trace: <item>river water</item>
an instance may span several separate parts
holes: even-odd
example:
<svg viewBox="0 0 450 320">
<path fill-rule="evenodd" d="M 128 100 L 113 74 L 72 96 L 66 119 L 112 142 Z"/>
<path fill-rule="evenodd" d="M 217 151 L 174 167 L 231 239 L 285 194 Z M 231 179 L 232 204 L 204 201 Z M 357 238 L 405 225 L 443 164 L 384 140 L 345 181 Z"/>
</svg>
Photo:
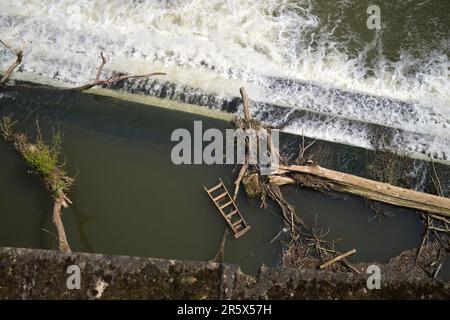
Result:
<svg viewBox="0 0 450 320">
<path fill-rule="evenodd" d="M 202 121 L 204 128 L 217 128 L 221 130 L 233 126 L 228 122 L 198 115 L 88 94 L 22 87 L 5 91 L 0 99 L 0 114 L 13 114 L 20 122 L 19 127 L 31 136 L 36 132 L 36 118 L 44 136 L 48 138 L 58 128 L 63 134 L 62 159 L 66 160 L 68 172 L 76 177 L 76 182 L 69 196 L 75 204 L 64 211 L 63 219 L 72 249 L 78 251 L 195 260 L 208 260 L 213 258 L 219 246 L 226 224 L 203 190 L 203 186 L 211 187 L 221 178 L 231 190 L 233 180 L 237 173 L 232 166 L 216 165 L 173 165 L 169 154 L 175 143 L 170 141 L 172 130 L 179 128 L 193 129 L 193 120 Z M 288 187 L 284 190 L 304 220 L 311 225 L 316 221 L 325 230 L 330 228 L 328 239 L 338 239 L 337 248 L 343 251 L 357 248 L 358 254 L 353 258 L 359 261 L 372 261 L 387 262 L 389 258 L 418 245 L 422 229 L 418 216 L 408 209 L 388 208 L 394 215 L 381 221 L 371 218 L 373 214 L 361 198 L 324 193 Z M 10 246 L 55 249 L 57 244 L 51 219 L 52 201 L 37 176 L 29 174 L 23 161 L 10 145 L 0 141 L 0 213 L 2 220 L 0 227 L 0 246 Z M 278 209 L 271 204 L 267 210 L 259 209 L 259 200 L 250 200 L 241 194 L 237 202 L 241 212 L 252 228 L 246 235 L 238 240 L 228 237 L 224 261 L 239 264 L 246 273 L 255 274 L 261 265 L 279 266 L 282 242 L 268 243 L 283 227 Z M 330 143 L 335 152 L 334 167 L 351 172 L 362 165 L 358 161 L 366 150 Z M 342 158 L 342 154 L 348 155 L 347 159 Z M 345 150 L 339 155 L 340 148 Z"/>
<path fill-rule="evenodd" d="M 383 148 L 448 162 L 450 158 L 450 109 L 449 40 L 450 2 L 441 0 L 377 1 L 381 16 L 381 29 L 368 29 L 368 9 L 374 1 L 364 0 L 327 1 L 323 0 L 158 0 L 139 1 L 103 0 L 99 1 L 77 0 L 48 1 L 44 0 L 0 0 L 0 33 L 3 39 L 15 47 L 25 46 L 25 59 L 15 77 L 23 79 L 66 86 L 85 83 L 95 77 L 101 51 L 110 59 L 104 72 L 142 73 L 152 71 L 165 71 L 167 76 L 116 85 L 123 90 L 218 108 L 232 104 L 240 86 L 245 86 L 253 102 L 252 109 L 258 118 L 287 132 L 373 149 Z M 390 139 L 381 142 L 372 129 L 375 124 L 389 131 Z M 0 54 L 0 64 L 3 69 L 15 57 L 3 48 Z M 291 110 L 280 115 L 268 111 L 271 105 L 283 106 Z M 304 111 L 300 115 L 292 110 Z"/>
<path fill-rule="evenodd" d="M 323 0 L 129 0 L 53 0 L 0 0 L 0 38 L 16 48 L 24 46 L 24 61 L 13 75 L 14 79 L 65 87 L 88 83 L 96 76 L 101 51 L 109 58 L 102 77 L 115 73 L 167 72 L 167 76 L 117 83 L 112 89 L 241 114 L 242 108 L 238 95 L 239 87 L 245 86 L 252 101 L 252 113 L 258 120 L 289 133 L 330 142 L 330 167 L 362 176 L 369 151 L 383 149 L 405 153 L 414 158 L 431 159 L 450 165 L 450 28 L 450 2 L 441 0 L 377 1 L 381 15 L 381 29 L 369 29 L 367 8 L 374 3 L 368 0 L 327 1 Z M 103 97 L 32 88 L 19 88 L 0 92 L 0 113 L 13 113 L 21 122 L 20 126 L 31 134 L 35 129 L 37 118 L 46 137 L 59 128 L 64 134 L 63 152 L 70 173 L 77 176 L 71 196 L 75 204 L 65 211 L 64 221 L 73 250 L 182 259 L 207 260 L 215 256 L 225 225 L 203 191 L 203 186 L 213 186 L 220 176 L 230 187 L 236 173 L 231 166 L 174 166 L 170 160 L 170 133 L 177 128 L 192 128 L 194 120 L 202 120 L 204 129 L 211 127 L 223 130 L 231 125 L 220 120 Z M 342 239 L 337 245 L 342 251 L 356 247 L 360 261 L 386 261 L 403 250 L 415 247 L 420 240 L 421 225 L 416 215 L 407 210 L 388 208 L 396 215 L 379 223 L 360 198 L 287 188 L 289 198 L 307 222 L 318 221 L 325 229 L 331 227 L 329 237 Z M 7 144 L 0 142 L 0 215 L 0 245 L 46 248 L 56 248 L 50 214 L 51 201 L 37 178 L 29 174 L 21 159 Z M 260 211 L 258 202 L 241 197 L 237 203 L 253 230 L 241 239 L 227 241 L 226 261 L 239 263 L 245 272 L 254 273 L 261 264 L 273 266 L 279 263 L 281 243 L 268 243 L 282 229 L 282 222 L 275 208 Z M 429 176 L 429 165 L 415 166 L 416 189 L 426 190 L 422 177 Z M 15 57 L 3 46 L 0 50 L 0 69 L 5 70 Z M 444 179 L 444 193 L 450 190 L 450 179 Z M 440 171 L 449 174 L 444 165 Z"/>
</svg>

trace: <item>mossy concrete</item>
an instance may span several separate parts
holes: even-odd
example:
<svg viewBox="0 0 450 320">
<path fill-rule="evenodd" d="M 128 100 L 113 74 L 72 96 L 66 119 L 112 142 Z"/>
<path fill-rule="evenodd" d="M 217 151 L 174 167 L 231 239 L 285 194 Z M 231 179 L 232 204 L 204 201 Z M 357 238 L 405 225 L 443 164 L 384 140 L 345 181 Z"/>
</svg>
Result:
<svg viewBox="0 0 450 320">
<path fill-rule="evenodd" d="M 406 276 L 400 273 L 383 276 L 381 290 L 367 290 L 366 285 L 367 274 L 336 273 L 312 270 L 288 270 L 261 268 L 259 275 L 255 278 L 242 273 L 236 265 L 207 262 L 197 262 L 123 256 L 111 256 L 98 254 L 76 253 L 61 253 L 56 251 L 10 248 L 0 248 L 0 299 L 181 299 L 393 299 L 450 299 L 450 283 L 439 280 L 430 280 L 425 278 Z M 66 269 L 71 265 L 77 265 L 81 272 L 81 289 L 68 289 L 66 284 L 69 276 Z M 103 283 L 103 290 L 98 290 L 99 281 Z"/>
</svg>

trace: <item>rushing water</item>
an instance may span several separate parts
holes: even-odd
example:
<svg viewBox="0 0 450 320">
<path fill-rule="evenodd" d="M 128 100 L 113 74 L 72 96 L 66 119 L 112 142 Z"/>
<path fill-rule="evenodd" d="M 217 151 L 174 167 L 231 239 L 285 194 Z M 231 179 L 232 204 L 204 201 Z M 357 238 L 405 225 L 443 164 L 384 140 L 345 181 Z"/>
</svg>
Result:
<svg viewBox="0 0 450 320">
<path fill-rule="evenodd" d="M 202 120 L 204 128 L 214 127 L 223 130 L 231 125 L 226 122 L 175 111 L 86 94 L 22 87 L 5 91 L 0 99 L 0 114 L 14 114 L 20 122 L 19 128 L 31 135 L 35 131 L 37 118 L 43 135 L 48 138 L 57 127 L 63 134 L 63 154 L 69 173 L 76 176 L 76 183 L 69 195 L 75 204 L 64 211 L 63 219 L 72 249 L 78 251 L 197 260 L 210 260 L 218 249 L 225 226 L 224 221 L 203 190 L 203 186 L 213 186 L 220 176 L 230 188 L 236 174 L 231 166 L 208 165 L 173 165 L 170 159 L 171 148 L 170 133 L 177 128 L 193 129 L 193 120 Z M 417 215 L 407 209 L 387 208 L 394 215 L 381 221 L 372 218 L 373 214 L 361 198 L 328 194 L 287 187 L 286 194 L 304 220 L 312 226 L 316 222 L 325 230 L 330 228 L 329 239 L 338 239 L 337 248 L 341 250 L 358 249 L 357 260 L 387 262 L 389 258 L 418 245 L 422 228 Z M 52 200 L 37 177 L 27 173 L 27 168 L 20 157 L 9 144 L 0 141 L 0 246 L 56 248 L 55 231 L 51 221 Z M 273 266 L 279 265 L 281 241 L 270 242 L 283 226 L 278 209 L 272 205 L 266 210 L 259 209 L 259 200 L 249 200 L 242 194 L 238 199 L 238 207 L 253 229 L 238 241 L 228 237 L 225 253 L 225 261 L 239 264 L 245 272 L 254 274 L 262 264 Z M 359 167 L 366 151 L 358 148 L 329 144 L 333 151 L 330 157 L 336 168 L 351 172 Z"/>
<path fill-rule="evenodd" d="M 441 0 L 377 1 L 381 11 L 381 30 L 369 30 L 366 25 L 367 9 L 373 1 L 363 0 L 328 1 L 322 0 L 218 0 L 88 1 L 0 0 L 0 33 L 3 39 L 17 47 L 25 43 L 25 60 L 15 77 L 41 82 L 56 82 L 60 85 L 84 84 L 95 76 L 101 50 L 112 60 L 106 66 L 106 71 L 137 73 L 159 70 L 167 72 L 167 76 L 155 80 L 131 82 L 119 87 L 125 90 L 218 108 L 232 104 L 240 86 L 245 84 L 253 101 L 252 109 L 263 120 L 288 132 L 354 145 L 370 149 L 385 148 L 428 156 L 444 161 L 450 160 L 450 111 L 449 40 L 450 2 Z M 374 126 L 386 128 L 389 138 L 383 141 L 373 131 Z M 2 67 L 14 57 L 4 49 L 0 56 Z M 290 111 L 279 113 L 268 112 L 273 105 L 288 107 Z M 292 109 L 300 109 L 301 113 L 293 113 Z"/>
</svg>

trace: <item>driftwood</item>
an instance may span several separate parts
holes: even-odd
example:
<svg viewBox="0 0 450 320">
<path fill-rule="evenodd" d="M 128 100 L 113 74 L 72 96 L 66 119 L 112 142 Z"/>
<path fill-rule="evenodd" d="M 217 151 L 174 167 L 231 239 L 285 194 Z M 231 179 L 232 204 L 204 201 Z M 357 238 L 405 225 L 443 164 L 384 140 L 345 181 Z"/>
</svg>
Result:
<svg viewBox="0 0 450 320">
<path fill-rule="evenodd" d="M 39 174 L 48 190 L 50 191 L 54 198 L 53 215 L 53 222 L 58 232 L 59 246 L 60 251 L 70 252 L 71 250 L 66 235 L 61 217 L 62 215 L 61 211 L 62 207 L 66 208 L 72 203 L 66 194 L 74 182 L 73 178 L 66 176 L 62 165 L 56 164 L 59 147 L 58 142 L 52 146 L 48 146 L 43 143 L 38 126 L 38 131 L 39 135 L 36 143 L 31 143 L 25 134 L 14 131 L 15 122 L 9 117 L 3 117 L 0 122 L 0 131 L 5 141 L 10 142 L 21 155 L 29 166 L 38 174 Z"/>
<path fill-rule="evenodd" d="M 244 118 L 244 122 L 238 124 L 243 130 L 247 129 L 251 126 L 252 118 L 250 110 L 250 105 L 247 94 L 244 88 L 241 86 L 240 91 L 243 103 Z M 241 182 L 243 178 L 247 173 L 249 166 L 248 159 L 247 154 L 248 156 L 248 142 L 246 138 L 245 143 L 245 162 L 241 167 L 238 175 L 234 183 L 235 187 L 233 198 L 234 201 L 236 201 L 239 191 Z"/>
<path fill-rule="evenodd" d="M 320 265 L 320 269 L 323 269 L 331 265 L 336 262 L 341 260 L 347 257 L 356 253 L 356 249 L 354 249 L 339 255 L 328 261 Z"/>
<path fill-rule="evenodd" d="M 104 80 L 100 80 L 101 74 L 103 70 L 104 66 L 107 62 L 107 58 L 101 52 L 101 57 L 102 61 L 97 71 L 96 77 L 94 81 L 84 85 L 77 87 L 69 89 L 70 90 L 78 91 L 82 91 L 90 89 L 96 86 L 102 86 L 100 85 L 110 84 L 128 79 L 147 78 L 154 76 L 163 75 L 167 74 L 160 72 L 156 72 L 138 75 L 126 75 L 114 77 L 112 76 Z"/>
<path fill-rule="evenodd" d="M 212 262 L 223 263 L 224 261 L 225 247 L 228 234 L 228 228 L 226 228 L 223 234 L 223 236 L 218 250 L 214 258 L 211 260 Z"/>
<path fill-rule="evenodd" d="M 61 209 L 63 207 L 68 208 L 67 202 L 70 201 L 61 191 L 59 196 L 55 198 L 54 202 L 53 213 L 53 222 L 57 229 L 59 243 L 59 247 L 61 251 L 69 252 L 71 251 L 66 235 L 64 227 L 61 216 L 62 216 Z"/>
<path fill-rule="evenodd" d="M 6 71 L 0 80 L 0 87 L 2 87 L 8 80 L 11 75 L 18 66 L 22 63 L 23 57 L 23 48 L 17 51 L 7 44 L 0 39 L 0 43 L 5 47 L 11 51 L 16 57 L 16 59 L 13 63 Z"/>
<path fill-rule="evenodd" d="M 347 193 L 390 204 L 419 210 L 450 218 L 450 199 L 416 191 L 397 187 L 389 184 L 371 180 L 352 175 L 323 168 L 317 165 L 311 166 L 286 166 L 280 165 L 277 173 L 282 175 L 288 173 L 299 173 L 307 175 L 312 175 L 327 180 L 329 188 L 336 191 Z M 295 179 L 283 177 L 270 177 L 272 183 L 285 184 L 296 183 Z"/>
<path fill-rule="evenodd" d="M 247 174 L 248 166 L 248 159 L 249 158 L 245 157 L 245 161 L 243 165 L 242 165 L 237 178 L 236 179 L 234 183 L 235 185 L 235 189 L 234 193 L 233 200 L 236 201 L 238 193 L 240 188 L 240 184 L 244 176 L 245 175 Z"/>
<path fill-rule="evenodd" d="M 247 93 L 243 87 L 240 88 L 240 92 L 243 102 L 243 107 L 244 117 L 246 121 L 251 121 L 252 119 L 251 113 L 250 110 L 250 105 Z"/>
</svg>

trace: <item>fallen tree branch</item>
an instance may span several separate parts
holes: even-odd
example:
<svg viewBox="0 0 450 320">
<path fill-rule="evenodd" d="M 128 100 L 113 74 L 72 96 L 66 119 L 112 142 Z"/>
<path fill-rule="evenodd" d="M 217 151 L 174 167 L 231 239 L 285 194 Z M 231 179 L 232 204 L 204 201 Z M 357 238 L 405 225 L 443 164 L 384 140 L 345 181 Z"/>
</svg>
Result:
<svg viewBox="0 0 450 320">
<path fill-rule="evenodd" d="M 323 269 L 331 265 L 336 262 L 345 258 L 356 253 L 356 249 L 353 249 L 345 253 L 341 254 L 326 262 L 320 265 L 320 269 Z"/>
<path fill-rule="evenodd" d="M 247 93 L 246 94 L 245 88 L 241 87 L 240 89 L 240 93 L 243 101 L 243 107 L 244 117 L 246 121 L 250 121 L 252 120 L 252 116 L 250 110 L 250 105 Z"/>
<path fill-rule="evenodd" d="M 167 74 L 162 72 L 157 72 L 149 73 L 138 75 L 126 75 L 114 77 L 111 77 L 105 80 L 100 80 L 101 74 L 105 65 L 108 62 L 102 51 L 101 56 L 102 60 L 97 72 L 96 77 L 94 81 L 84 85 L 77 87 L 69 89 L 69 90 L 80 91 L 84 91 L 92 88 L 96 86 L 102 86 L 100 85 L 110 84 L 130 79 L 147 78 L 154 76 L 163 75 Z"/>
<path fill-rule="evenodd" d="M 66 252 L 70 252 L 71 250 L 69 245 L 67 239 L 64 227 L 61 216 L 62 216 L 61 211 L 62 206 L 65 201 L 63 195 L 59 196 L 61 197 L 55 198 L 53 210 L 53 222 L 57 229 L 58 235 L 59 245 L 60 251 Z"/>
<path fill-rule="evenodd" d="M 146 78 L 159 75 L 166 75 L 165 73 L 159 72 L 153 72 L 155 73 L 150 73 L 139 75 L 122 76 L 106 79 L 108 80 L 95 80 L 95 81 L 85 85 L 69 89 L 72 90 L 79 91 L 83 91 L 87 90 L 96 86 L 99 86 L 107 84 L 111 84 L 117 82 L 134 78 Z"/>
<path fill-rule="evenodd" d="M 237 178 L 234 183 L 235 185 L 235 189 L 234 193 L 233 200 L 236 201 L 238 193 L 240 188 L 240 184 L 242 180 L 242 179 L 247 172 L 248 168 L 248 159 L 246 156 L 244 164 L 241 167 Z"/>
<path fill-rule="evenodd" d="M 0 39 L 0 43 L 5 47 L 11 51 L 16 57 L 16 59 L 10 67 L 5 72 L 0 80 L 0 87 L 1 87 L 7 82 L 11 75 L 18 66 L 22 63 L 23 57 L 23 48 L 17 51 L 10 46 L 8 45 Z"/>
<path fill-rule="evenodd" d="M 240 188 L 240 184 L 244 175 L 246 175 L 249 168 L 248 156 L 249 150 L 249 143 L 246 136 L 245 143 L 245 158 L 244 163 L 241 167 L 238 175 L 234 183 L 235 188 L 233 199 L 235 202 Z M 250 127 L 252 118 L 249 108 L 249 102 L 247 94 L 243 87 L 241 87 L 240 92 L 243 102 L 244 118 L 244 122 L 235 122 L 244 130 Z"/>
<path fill-rule="evenodd" d="M 219 263 L 223 263 L 224 261 L 224 255 L 226 242 L 228 234 L 228 228 L 226 228 L 223 235 L 219 248 L 215 256 L 211 261 Z"/>
<path fill-rule="evenodd" d="M 12 143 L 15 148 L 21 155 L 27 164 L 35 173 L 39 174 L 48 190 L 50 191 L 54 199 L 53 214 L 53 222 L 58 232 L 59 248 L 61 251 L 70 252 L 71 250 L 66 235 L 61 217 L 61 211 L 62 207 L 66 208 L 72 203 L 66 195 L 74 180 L 66 175 L 64 171 L 63 165 L 57 165 L 60 148 L 60 136 L 55 134 L 54 138 L 53 145 L 49 146 L 44 143 L 40 134 L 39 125 L 38 128 L 38 137 L 36 143 L 31 143 L 25 134 L 13 131 L 15 123 L 10 117 L 6 116 L 0 120 L 0 127 L 1 133 L 5 141 Z"/>
<path fill-rule="evenodd" d="M 95 80 L 96 82 L 100 81 L 101 74 L 103 70 L 104 65 L 107 63 L 107 59 L 106 58 L 103 54 L 103 52 L 101 52 L 101 57 L 102 61 L 98 69 L 97 74 Z"/>
<path fill-rule="evenodd" d="M 302 226 L 303 228 L 308 229 L 305 223 L 298 216 L 295 212 L 295 208 L 285 199 L 278 185 L 269 183 L 269 184 L 265 186 L 265 193 L 276 203 L 277 203 L 281 210 L 284 219 L 287 224 L 293 229 L 298 224 Z M 294 236 L 294 231 L 292 235 Z"/>
<path fill-rule="evenodd" d="M 434 176 L 434 177 L 432 176 L 431 178 L 436 190 L 437 195 L 443 197 L 444 195 L 443 189 L 438 175 L 435 167 L 434 162 L 432 158 L 430 158 L 431 163 Z"/>
<path fill-rule="evenodd" d="M 348 174 L 331 170 L 317 166 L 286 166 L 280 165 L 278 174 L 294 173 L 296 172 L 308 175 L 317 176 L 330 182 L 329 187 L 335 191 L 348 193 L 374 200 L 402 207 L 406 207 L 440 215 L 446 217 L 450 217 L 450 199 L 416 191 L 397 187 L 389 184 L 371 180 Z M 283 180 L 283 185 L 290 181 Z"/>
</svg>

